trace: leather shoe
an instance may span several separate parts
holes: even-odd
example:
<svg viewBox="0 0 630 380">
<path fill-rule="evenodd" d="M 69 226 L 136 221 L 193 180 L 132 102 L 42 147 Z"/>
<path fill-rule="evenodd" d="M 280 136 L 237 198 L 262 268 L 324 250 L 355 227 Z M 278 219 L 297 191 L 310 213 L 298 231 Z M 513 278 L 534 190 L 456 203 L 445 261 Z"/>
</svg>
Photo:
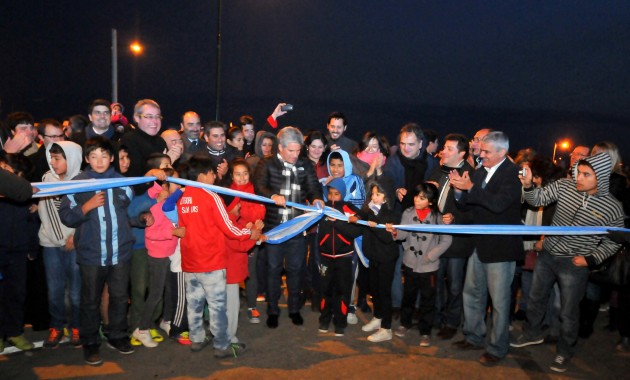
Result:
<svg viewBox="0 0 630 380">
<path fill-rule="evenodd" d="M 471 343 L 464 339 L 465 340 L 458 341 L 453 343 L 453 347 L 460 350 L 480 350 L 484 348 L 485 347 L 475 345 Z"/>
<path fill-rule="evenodd" d="M 299 326 L 303 325 L 304 321 L 300 313 L 298 312 L 296 313 L 290 313 L 289 316 L 291 319 L 294 325 L 298 325 Z"/>
<path fill-rule="evenodd" d="M 278 326 L 278 315 L 269 315 L 266 322 L 268 328 L 277 328 Z"/>
<path fill-rule="evenodd" d="M 480 363 L 485 366 L 490 366 L 494 365 L 503 359 L 498 357 L 497 357 L 487 352 L 485 352 L 480 356 L 479 361 Z"/>
</svg>

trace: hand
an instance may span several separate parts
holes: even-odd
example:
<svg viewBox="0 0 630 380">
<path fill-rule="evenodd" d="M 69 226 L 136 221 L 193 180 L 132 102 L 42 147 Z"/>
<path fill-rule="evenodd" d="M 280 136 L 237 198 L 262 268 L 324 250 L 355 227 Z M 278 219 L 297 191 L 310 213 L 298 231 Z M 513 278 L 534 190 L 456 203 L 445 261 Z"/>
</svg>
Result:
<svg viewBox="0 0 630 380">
<path fill-rule="evenodd" d="M 271 114 L 272 118 L 277 120 L 278 117 L 282 116 L 288 112 L 280 110 L 282 109 L 280 108 L 287 104 L 285 103 L 279 103 Z"/>
<path fill-rule="evenodd" d="M 97 193 L 84 204 L 81 209 L 84 215 L 96 208 L 103 206 L 105 202 L 105 193 L 101 191 Z"/>
<path fill-rule="evenodd" d="M 356 222 L 360 219 L 357 216 L 353 215 L 348 217 L 348 223 L 354 223 L 352 224 L 358 223 Z"/>
<path fill-rule="evenodd" d="M 235 216 L 240 216 L 241 203 L 240 202 L 236 204 L 235 207 L 231 208 L 233 209 L 229 211 L 229 213 Z"/>
<path fill-rule="evenodd" d="M 451 213 L 447 213 L 443 215 L 442 218 L 443 223 L 446 225 L 452 224 L 454 220 L 454 215 Z"/>
<path fill-rule="evenodd" d="M 400 188 L 396 190 L 397 197 L 400 202 L 402 202 L 403 198 L 405 197 L 407 193 L 407 189 L 403 188 Z"/>
<path fill-rule="evenodd" d="M 543 240 L 538 240 L 534 245 L 534 250 L 537 252 L 541 252 L 543 248 Z"/>
<path fill-rule="evenodd" d="M 164 181 L 168 180 L 167 179 L 167 176 L 165 172 L 161 169 L 151 169 L 144 175 L 147 176 L 152 176 L 157 178 L 157 180 Z"/>
<path fill-rule="evenodd" d="M 341 150 L 341 147 L 340 146 L 336 144 L 332 144 L 331 146 L 330 144 L 330 151 L 334 151 Z"/>
<path fill-rule="evenodd" d="M 164 152 L 170 157 L 172 163 L 175 163 L 181 156 L 183 152 L 183 144 L 179 145 L 174 145 L 168 148 L 169 149 Z"/>
<path fill-rule="evenodd" d="M 221 179 L 227 174 L 228 170 L 228 164 L 226 160 L 224 159 L 217 167 L 217 176 Z"/>
<path fill-rule="evenodd" d="M 377 225 L 377 223 L 373 221 L 369 221 L 367 222 L 368 226 L 372 227 L 376 227 Z"/>
<path fill-rule="evenodd" d="M 267 235 L 262 235 L 259 239 L 258 241 L 262 243 L 266 242 L 268 239 Z"/>
<path fill-rule="evenodd" d="M 314 199 L 313 201 L 313 205 L 322 209 L 325 208 L 325 202 L 324 204 L 323 200 L 318 199 Z"/>
<path fill-rule="evenodd" d="M 273 195 L 271 198 L 277 206 L 282 207 L 286 207 L 286 201 L 284 196 L 275 194 L 277 195 Z"/>
<path fill-rule="evenodd" d="M 470 179 L 468 171 L 465 171 L 461 177 L 456 170 L 452 170 L 449 174 L 449 177 L 451 185 L 458 190 L 466 191 L 471 189 L 473 187 L 473 183 Z"/>
<path fill-rule="evenodd" d="M 526 163 L 522 167 L 525 171 L 525 176 L 522 176 L 519 172 L 519 180 L 521 181 L 523 188 L 531 188 L 533 184 L 532 179 L 532 175 L 531 170 Z"/>
<path fill-rule="evenodd" d="M 36 204 L 32 204 L 29 208 L 29 213 L 34 213 L 38 211 L 38 205 Z"/>
<path fill-rule="evenodd" d="M 146 227 L 149 227 L 153 225 L 155 221 L 154 216 L 149 212 L 145 212 L 141 217 Z"/>
<path fill-rule="evenodd" d="M 575 266 L 582 267 L 587 267 L 588 265 L 586 260 L 585 257 L 581 256 L 575 256 L 574 258 L 573 256 L 572 262 Z"/>
<path fill-rule="evenodd" d="M 264 222 L 261 220 L 256 220 L 254 224 L 255 228 L 258 229 L 262 230 L 264 227 Z"/>
<path fill-rule="evenodd" d="M 18 132 L 12 137 L 7 139 L 7 140 L 4 144 L 4 151 L 7 153 L 18 153 L 33 143 L 33 137 L 31 134 Z"/>
<path fill-rule="evenodd" d="M 386 232 L 387 231 L 393 234 L 396 234 L 397 232 L 396 228 L 394 228 L 392 223 L 387 223 L 385 224 L 386 228 Z"/>
<path fill-rule="evenodd" d="M 64 246 L 65 251 L 71 251 L 75 249 L 74 240 L 74 235 L 70 235 L 66 242 Z"/>
<path fill-rule="evenodd" d="M 262 235 L 262 231 L 259 229 L 251 229 L 250 236 L 250 240 L 256 240 L 256 241 L 260 239 Z"/>
<path fill-rule="evenodd" d="M 186 228 L 184 227 L 176 227 L 178 228 L 174 228 L 172 232 L 172 235 L 180 238 L 184 238 L 186 233 Z"/>
</svg>

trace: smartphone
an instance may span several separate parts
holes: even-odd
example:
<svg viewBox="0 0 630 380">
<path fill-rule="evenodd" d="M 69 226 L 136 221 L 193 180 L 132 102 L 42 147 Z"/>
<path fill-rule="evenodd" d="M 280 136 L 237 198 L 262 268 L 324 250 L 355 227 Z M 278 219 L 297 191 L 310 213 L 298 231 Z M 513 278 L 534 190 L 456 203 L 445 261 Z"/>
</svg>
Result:
<svg viewBox="0 0 630 380">
<path fill-rule="evenodd" d="M 286 104 L 283 106 L 281 106 L 281 111 L 286 111 L 284 112 L 292 111 L 293 109 L 293 105 L 291 104 Z"/>
</svg>

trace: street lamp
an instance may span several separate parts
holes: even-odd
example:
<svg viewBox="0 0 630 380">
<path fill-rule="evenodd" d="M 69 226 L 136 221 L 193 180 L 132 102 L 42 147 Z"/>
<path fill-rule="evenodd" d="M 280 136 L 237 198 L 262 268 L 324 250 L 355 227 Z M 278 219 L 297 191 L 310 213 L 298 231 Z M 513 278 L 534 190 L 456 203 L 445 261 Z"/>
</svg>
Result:
<svg viewBox="0 0 630 380">
<path fill-rule="evenodd" d="M 112 28 L 111 32 L 112 46 L 111 45 L 112 53 L 112 102 L 118 102 L 118 61 L 118 53 L 117 30 Z M 144 47 L 137 40 L 131 43 L 129 47 L 132 53 L 137 56 L 143 53 Z"/>
<path fill-rule="evenodd" d="M 131 44 L 130 45 L 130 49 L 132 53 L 133 54 L 137 56 L 143 53 L 144 48 L 139 42 L 135 41 Z"/>
<path fill-rule="evenodd" d="M 557 163 L 556 156 L 556 152 L 559 147 L 562 151 L 566 151 L 571 148 L 571 143 L 570 141 L 565 139 L 565 140 L 560 141 L 558 142 L 554 142 L 554 146 L 552 158 L 552 162 L 555 164 Z"/>
</svg>

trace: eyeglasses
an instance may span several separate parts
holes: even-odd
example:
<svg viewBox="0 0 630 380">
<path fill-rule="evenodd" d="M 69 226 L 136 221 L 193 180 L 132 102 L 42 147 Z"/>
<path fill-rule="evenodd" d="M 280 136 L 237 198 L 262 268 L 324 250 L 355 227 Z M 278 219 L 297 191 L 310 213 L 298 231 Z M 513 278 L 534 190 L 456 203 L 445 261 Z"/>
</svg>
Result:
<svg viewBox="0 0 630 380">
<path fill-rule="evenodd" d="M 162 115 L 148 115 L 140 114 L 139 117 L 142 118 L 152 120 L 159 120 L 163 119 Z"/>
<path fill-rule="evenodd" d="M 51 139 L 60 139 L 65 137 L 65 135 L 63 134 L 59 135 L 45 135 L 43 136 Z"/>
</svg>

